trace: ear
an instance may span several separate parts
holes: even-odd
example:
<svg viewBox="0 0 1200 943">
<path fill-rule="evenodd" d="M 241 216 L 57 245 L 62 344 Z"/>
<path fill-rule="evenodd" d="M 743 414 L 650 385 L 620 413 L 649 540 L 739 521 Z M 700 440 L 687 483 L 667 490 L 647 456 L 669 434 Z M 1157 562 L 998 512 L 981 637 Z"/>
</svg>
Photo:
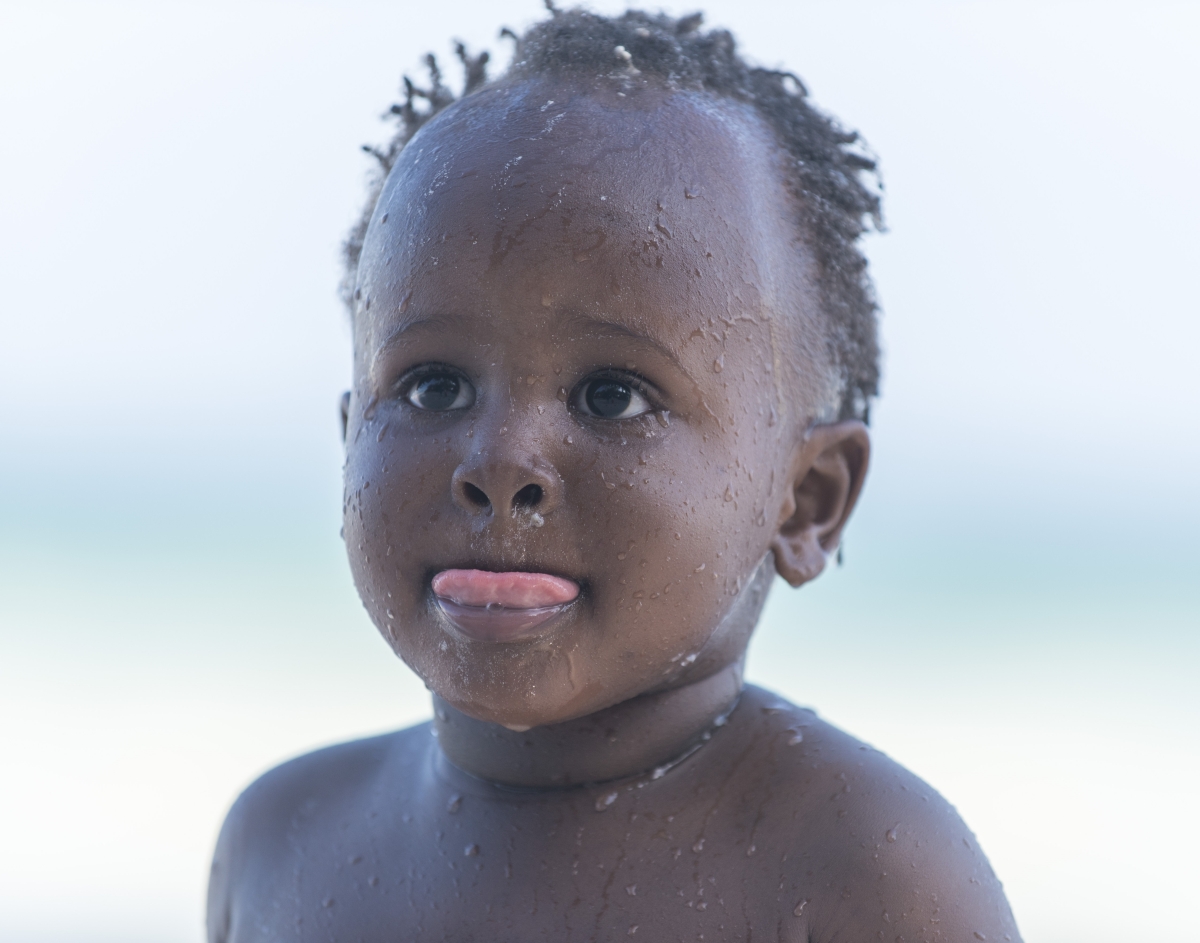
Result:
<svg viewBox="0 0 1200 943">
<path fill-rule="evenodd" d="M 869 463 L 870 441 L 866 426 L 857 419 L 832 424 L 815 426 L 796 450 L 789 482 L 789 489 L 781 507 L 777 532 L 771 543 L 777 572 L 794 588 L 813 579 L 823 571 L 828 554 L 837 549 L 841 534 L 860 493 Z"/>
<path fill-rule="evenodd" d="M 344 445 L 346 440 L 348 424 L 351 395 L 351 391 L 345 391 L 340 398 L 340 417 L 341 437 Z"/>
</svg>

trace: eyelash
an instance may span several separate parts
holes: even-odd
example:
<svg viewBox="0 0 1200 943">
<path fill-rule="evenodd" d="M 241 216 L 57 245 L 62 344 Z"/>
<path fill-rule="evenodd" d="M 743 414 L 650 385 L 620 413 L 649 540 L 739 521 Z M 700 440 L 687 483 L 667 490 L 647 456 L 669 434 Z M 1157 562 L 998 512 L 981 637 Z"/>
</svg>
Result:
<svg viewBox="0 0 1200 943">
<path fill-rule="evenodd" d="M 568 397 L 567 403 L 572 410 L 587 418 L 606 422 L 621 421 L 630 421 L 642 418 L 656 411 L 660 408 L 656 389 L 644 377 L 635 373 L 613 369 L 604 369 L 585 376 L 574 388 Z M 623 418 L 599 416 L 581 409 L 579 404 L 591 383 L 608 380 L 628 387 L 646 403 L 647 409 L 637 415 Z"/>
<path fill-rule="evenodd" d="M 465 383 L 472 391 L 472 405 L 475 397 L 476 388 L 464 372 L 447 364 L 434 362 L 420 365 L 406 372 L 393 386 L 394 395 L 400 400 L 407 400 L 414 388 L 424 380 L 432 377 L 445 376 L 453 377 L 461 383 Z M 414 405 L 417 410 L 422 408 Z"/>
<path fill-rule="evenodd" d="M 568 408 L 586 418 L 604 421 L 626 421 L 641 418 L 661 409 L 656 388 L 639 374 L 615 369 L 603 369 L 588 375 L 576 384 L 567 398 Z M 644 402 L 647 408 L 643 412 L 627 417 L 605 417 L 580 406 L 591 384 L 606 380 L 627 387 Z M 414 390 L 422 381 L 432 377 L 448 376 L 466 385 L 470 392 L 470 402 L 464 406 L 444 409 L 426 409 L 414 403 L 408 403 L 417 411 L 437 413 L 456 412 L 470 407 L 477 398 L 478 390 L 464 372 L 447 364 L 435 363 L 420 364 L 407 372 L 393 385 L 395 397 L 408 402 Z"/>
</svg>

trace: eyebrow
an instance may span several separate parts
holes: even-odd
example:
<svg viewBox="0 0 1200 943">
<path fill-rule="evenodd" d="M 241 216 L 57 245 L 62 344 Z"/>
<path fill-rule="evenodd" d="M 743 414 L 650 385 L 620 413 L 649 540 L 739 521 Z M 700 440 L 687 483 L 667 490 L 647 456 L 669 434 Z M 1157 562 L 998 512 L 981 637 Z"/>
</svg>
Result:
<svg viewBox="0 0 1200 943">
<path fill-rule="evenodd" d="M 379 346 L 371 358 L 372 366 L 385 354 L 401 342 L 404 336 L 413 332 L 419 333 L 428 332 L 443 332 L 454 327 L 454 322 L 461 319 L 453 315 L 432 317 L 414 318 L 405 321 L 391 331 Z"/>
<path fill-rule="evenodd" d="M 653 337 L 634 328 L 623 322 L 590 316 L 572 316 L 566 322 L 568 329 L 580 329 L 584 332 L 602 336 L 615 336 L 631 339 L 647 346 L 667 360 L 691 381 L 692 377 L 677 355 L 664 344 Z"/>
<path fill-rule="evenodd" d="M 620 321 L 591 316 L 565 314 L 562 318 L 562 324 L 571 334 L 580 333 L 596 336 L 622 337 L 643 344 L 668 361 L 686 377 L 692 381 L 691 374 L 672 350 L 657 339 Z M 447 314 L 408 320 L 393 329 L 381 344 L 372 358 L 372 365 L 411 333 L 442 333 L 456 328 L 463 319 L 461 315 Z"/>
</svg>

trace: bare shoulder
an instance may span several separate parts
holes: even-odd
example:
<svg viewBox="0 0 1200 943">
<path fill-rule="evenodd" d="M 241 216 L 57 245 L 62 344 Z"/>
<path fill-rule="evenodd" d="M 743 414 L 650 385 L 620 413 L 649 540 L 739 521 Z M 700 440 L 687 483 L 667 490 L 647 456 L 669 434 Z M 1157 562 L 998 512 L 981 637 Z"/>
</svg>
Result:
<svg viewBox="0 0 1200 943">
<path fill-rule="evenodd" d="M 208 886 L 207 921 L 209 943 L 223 943 L 232 936 L 231 923 L 240 911 L 253 912 L 253 901 L 269 899 L 278 888 L 265 886 L 275 883 L 298 844 L 308 844 L 310 833 L 330 826 L 341 818 L 341 812 L 360 807 L 397 766 L 416 767 L 429 742 L 429 724 L 422 724 L 405 730 L 327 747 L 288 761 L 272 769 L 250 784 L 235 801 L 223 824 L 213 858 Z"/>
<path fill-rule="evenodd" d="M 756 688 L 750 690 L 776 761 L 770 764 L 771 791 L 777 798 L 776 819 L 793 823 L 779 833 L 781 859 L 786 856 L 780 905 L 797 918 L 793 938 L 813 941 L 920 940 L 971 943 L 979 940 L 1019 942 L 1020 937 L 1000 883 L 975 838 L 955 809 L 934 789 L 887 756 L 817 717 Z"/>
</svg>

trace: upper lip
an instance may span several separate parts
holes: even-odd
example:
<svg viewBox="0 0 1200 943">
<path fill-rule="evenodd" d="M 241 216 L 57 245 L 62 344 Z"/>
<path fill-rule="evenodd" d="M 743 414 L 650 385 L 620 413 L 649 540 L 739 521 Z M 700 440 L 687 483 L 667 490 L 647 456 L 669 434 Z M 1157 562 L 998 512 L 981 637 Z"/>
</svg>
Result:
<svg viewBox="0 0 1200 943">
<path fill-rule="evenodd" d="M 469 570 L 473 569 L 497 573 L 516 572 L 546 574 L 571 580 L 582 588 L 586 585 L 585 580 L 558 567 L 526 562 L 509 564 L 490 561 L 471 560 L 449 562 L 444 564 L 432 565 L 428 568 L 426 583 L 431 583 L 434 576 L 439 572 L 456 569 Z"/>
</svg>

